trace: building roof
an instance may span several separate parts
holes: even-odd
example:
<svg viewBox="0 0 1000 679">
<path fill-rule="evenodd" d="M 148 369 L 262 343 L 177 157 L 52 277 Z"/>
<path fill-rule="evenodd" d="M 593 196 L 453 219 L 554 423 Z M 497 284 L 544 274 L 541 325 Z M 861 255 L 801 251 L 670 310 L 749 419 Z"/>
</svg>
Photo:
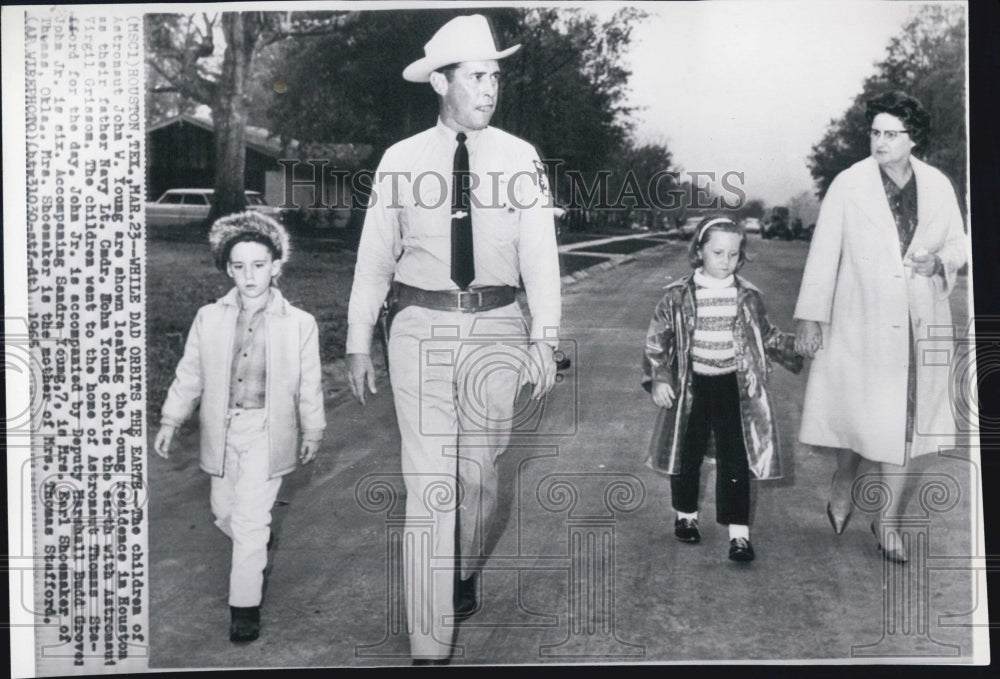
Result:
<svg viewBox="0 0 1000 679">
<path fill-rule="evenodd" d="M 368 144 L 338 143 L 302 143 L 294 139 L 290 140 L 287 145 L 283 145 L 279 139 L 264 127 L 246 125 L 246 147 L 274 159 L 294 157 L 301 160 L 314 159 L 328 159 L 335 165 L 357 166 L 371 155 L 373 148 Z M 147 128 L 147 134 L 174 125 L 190 124 L 214 134 L 214 124 L 210 117 L 184 113 L 155 122 Z"/>
</svg>

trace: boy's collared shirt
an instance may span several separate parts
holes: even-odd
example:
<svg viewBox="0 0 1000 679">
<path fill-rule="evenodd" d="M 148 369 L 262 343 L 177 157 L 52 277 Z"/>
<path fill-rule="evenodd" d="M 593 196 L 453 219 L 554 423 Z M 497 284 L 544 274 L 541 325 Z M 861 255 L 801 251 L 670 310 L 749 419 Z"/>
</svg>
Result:
<svg viewBox="0 0 1000 679">
<path fill-rule="evenodd" d="M 240 310 L 237 319 L 234 337 L 229 399 L 229 408 L 257 409 L 265 407 L 266 385 L 266 350 L 265 311 L 270 310 L 275 301 L 274 292 L 268 291 L 269 298 L 266 303 L 254 309 L 248 309 L 238 296 Z"/>
</svg>

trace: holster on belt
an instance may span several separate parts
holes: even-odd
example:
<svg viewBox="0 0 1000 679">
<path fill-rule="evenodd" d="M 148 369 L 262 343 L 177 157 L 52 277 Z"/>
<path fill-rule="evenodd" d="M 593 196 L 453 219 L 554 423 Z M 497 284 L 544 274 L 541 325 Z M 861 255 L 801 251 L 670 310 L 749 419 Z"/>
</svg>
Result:
<svg viewBox="0 0 1000 679">
<path fill-rule="evenodd" d="M 380 338 L 386 364 L 387 371 L 388 373 L 388 362 L 389 358 L 388 345 L 392 320 L 397 312 L 397 298 L 395 283 L 393 283 L 390 288 L 381 306 L 377 320 L 376 325 L 379 331 Z"/>
</svg>

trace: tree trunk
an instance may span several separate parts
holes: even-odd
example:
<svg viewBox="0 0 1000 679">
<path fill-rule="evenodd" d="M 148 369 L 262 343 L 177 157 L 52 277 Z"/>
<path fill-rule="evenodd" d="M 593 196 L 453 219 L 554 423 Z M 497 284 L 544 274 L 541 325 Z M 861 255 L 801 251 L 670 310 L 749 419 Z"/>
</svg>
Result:
<svg viewBox="0 0 1000 679">
<path fill-rule="evenodd" d="M 218 82 L 217 98 L 212 107 L 215 136 L 216 171 L 215 176 L 215 200 L 209 218 L 212 222 L 219 217 L 242 211 L 246 208 L 245 184 L 246 145 L 245 141 L 248 110 L 245 98 L 253 52 L 258 35 L 249 14 L 238 12 L 227 12 L 222 15 L 222 27 L 225 35 L 226 45 L 221 75 Z"/>
</svg>

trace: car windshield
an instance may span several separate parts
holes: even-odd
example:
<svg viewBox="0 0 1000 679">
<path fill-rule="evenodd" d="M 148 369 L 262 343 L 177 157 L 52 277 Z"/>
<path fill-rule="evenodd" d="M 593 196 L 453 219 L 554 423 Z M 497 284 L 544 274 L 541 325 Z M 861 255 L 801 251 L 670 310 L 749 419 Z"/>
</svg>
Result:
<svg viewBox="0 0 1000 679">
<path fill-rule="evenodd" d="M 266 203 L 263 198 L 263 197 L 258 194 L 249 194 L 249 192 L 246 196 L 248 206 L 249 205 L 266 205 Z"/>
</svg>

